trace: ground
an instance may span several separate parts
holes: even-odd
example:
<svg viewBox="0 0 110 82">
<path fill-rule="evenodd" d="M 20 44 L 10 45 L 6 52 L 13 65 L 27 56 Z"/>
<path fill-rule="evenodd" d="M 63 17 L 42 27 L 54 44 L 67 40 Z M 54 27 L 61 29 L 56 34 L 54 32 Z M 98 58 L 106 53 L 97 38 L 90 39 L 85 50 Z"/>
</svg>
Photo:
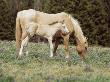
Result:
<svg viewBox="0 0 110 82">
<path fill-rule="evenodd" d="M 70 48 L 71 59 L 72 63 L 69 67 L 65 59 L 65 54 L 64 56 L 65 51 L 63 47 L 63 45 L 60 45 L 57 51 L 57 56 L 53 58 L 50 58 L 49 55 L 49 48 L 48 44 L 39 43 L 32 43 L 30 42 L 28 46 L 29 54 L 28 56 L 23 56 L 22 59 L 16 59 L 15 48 L 15 42 L 13 41 L 0 41 L 0 82 L 110 82 L 110 48 L 100 47 L 93 47 L 93 46 L 88 48 L 88 52 L 87 59 L 88 65 L 89 63 L 92 70 L 92 71 L 89 72 L 84 70 L 84 66 L 82 64 L 78 54 L 77 53 L 74 45 L 70 45 L 69 50 Z"/>
</svg>

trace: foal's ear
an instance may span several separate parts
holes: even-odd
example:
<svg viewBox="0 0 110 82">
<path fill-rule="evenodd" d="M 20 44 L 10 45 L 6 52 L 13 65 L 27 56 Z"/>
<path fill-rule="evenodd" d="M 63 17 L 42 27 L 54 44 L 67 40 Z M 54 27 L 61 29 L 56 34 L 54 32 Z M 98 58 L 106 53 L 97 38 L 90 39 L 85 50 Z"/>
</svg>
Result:
<svg viewBox="0 0 110 82">
<path fill-rule="evenodd" d="M 64 20 L 63 20 L 61 21 L 59 22 L 63 24 L 64 24 Z"/>
<path fill-rule="evenodd" d="M 89 40 L 87 39 L 89 38 L 85 37 L 86 40 Z"/>
</svg>

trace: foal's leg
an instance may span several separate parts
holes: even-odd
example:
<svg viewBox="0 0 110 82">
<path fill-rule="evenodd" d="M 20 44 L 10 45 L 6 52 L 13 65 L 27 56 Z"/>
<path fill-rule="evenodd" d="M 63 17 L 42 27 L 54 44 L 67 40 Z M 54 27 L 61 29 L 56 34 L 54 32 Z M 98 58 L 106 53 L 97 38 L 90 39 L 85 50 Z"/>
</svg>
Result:
<svg viewBox="0 0 110 82">
<path fill-rule="evenodd" d="M 66 57 L 67 59 L 70 58 L 69 51 L 69 35 L 63 37 L 64 39 L 64 45 L 66 52 Z"/>
<path fill-rule="evenodd" d="M 28 35 L 24 40 L 22 40 L 21 46 L 19 54 L 20 58 L 22 56 L 24 47 L 26 47 L 29 40 L 29 39 Z"/>
<path fill-rule="evenodd" d="M 54 55 L 56 55 L 56 51 L 60 42 L 60 39 L 58 38 L 55 39 L 54 50 L 53 51 Z"/>
<path fill-rule="evenodd" d="M 49 38 L 48 40 L 50 47 L 50 57 L 53 57 L 53 47 L 52 38 Z"/>
</svg>

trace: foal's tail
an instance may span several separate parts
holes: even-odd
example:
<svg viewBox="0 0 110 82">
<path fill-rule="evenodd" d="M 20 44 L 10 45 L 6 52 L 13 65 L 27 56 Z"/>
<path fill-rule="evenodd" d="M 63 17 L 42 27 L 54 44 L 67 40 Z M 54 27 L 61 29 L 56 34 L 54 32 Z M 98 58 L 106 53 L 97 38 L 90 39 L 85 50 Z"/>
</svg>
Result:
<svg viewBox="0 0 110 82">
<path fill-rule="evenodd" d="M 21 42 L 22 30 L 20 26 L 20 20 L 18 16 L 17 15 L 16 22 L 16 29 L 15 33 L 16 43 L 16 49 L 17 55 L 20 49 Z"/>
</svg>

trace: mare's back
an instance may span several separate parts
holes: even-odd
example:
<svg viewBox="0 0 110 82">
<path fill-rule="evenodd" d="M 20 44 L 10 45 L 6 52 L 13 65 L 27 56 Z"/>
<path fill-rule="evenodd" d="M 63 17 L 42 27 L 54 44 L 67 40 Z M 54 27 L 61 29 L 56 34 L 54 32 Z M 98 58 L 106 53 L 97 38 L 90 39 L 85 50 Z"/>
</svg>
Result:
<svg viewBox="0 0 110 82">
<path fill-rule="evenodd" d="M 36 13 L 36 11 L 32 9 L 28 9 L 30 10 L 24 10 L 19 12 L 18 11 L 17 18 L 19 18 L 20 22 L 21 25 L 25 25 L 30 22 L 36 22 L 36 16 L 37 18 Z"/>
<path fill-rule="evenodd" d="M 50 24 L 56 21 L 59 21 L 64 20 L 64 19 L 67 14 L 63 12 L 55 14 L 50 14 L 37 11 L 38 17 L 37 19 L 39 24 Z"/>
</svg>

